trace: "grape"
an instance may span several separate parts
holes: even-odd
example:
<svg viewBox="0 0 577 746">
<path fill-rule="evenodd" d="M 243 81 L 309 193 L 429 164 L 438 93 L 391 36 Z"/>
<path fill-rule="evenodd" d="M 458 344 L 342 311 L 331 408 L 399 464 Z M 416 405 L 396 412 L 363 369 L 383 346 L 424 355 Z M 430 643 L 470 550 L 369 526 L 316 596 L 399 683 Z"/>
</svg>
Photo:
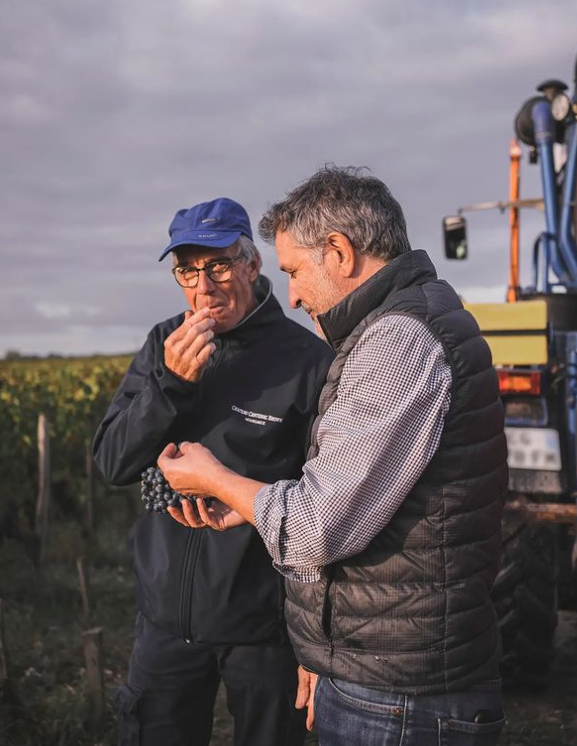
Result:
<svg viewBox="0 0 577 746">
<path fill-rule="evenodd" d="M 183 499 L 189 499 L 172 489 L 159 469 L 150 466 L 147 470 L 142 472 L 141 477 L 141 499 L 145 508 L 149 512 L 153 511 L 165 514 L 167 513 L 167 507 L 178 507 Z"/>
</svg>

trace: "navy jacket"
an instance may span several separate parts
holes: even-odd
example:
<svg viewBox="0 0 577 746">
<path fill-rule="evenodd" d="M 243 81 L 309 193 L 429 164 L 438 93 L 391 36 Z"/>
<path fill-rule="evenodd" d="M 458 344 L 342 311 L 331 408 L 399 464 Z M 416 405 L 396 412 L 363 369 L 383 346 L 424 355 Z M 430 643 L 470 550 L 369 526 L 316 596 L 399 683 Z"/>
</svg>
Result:
<svg viewBox="0 0 577 746">
<path fill-rule="evenodd" d="M 233 330 L 214 337 L 217 348 L 200 382 L 191 384 L 176 377 L 164 366 L 163 340 L 183 322 L 183 314 L 155 326 L 127 372 L 94 438 L 94 457 L 106 480 L 120 486 L 137 480 L 143 470 L 154 463 L 167 442 L 199 441 L 227 466 L 245 476 L 266 482 L 300 477 L 318 396 L 333 357 L 330 348 L 305 328 L 286 318 L 272 291 L 269 281 L 261 276 L 257 290 L 260 306 Z M 222 644 L 282 643 L 286 639 L 283 614 L 284 585 L 255 529 L 248 524 L 224 532 L 188 529 L 162 513 L 143 513 L 130 533 L 137 579 L 136 594 L 140 609 L 151 622 L 176 636 L 199 643 Z"/>
</svg>

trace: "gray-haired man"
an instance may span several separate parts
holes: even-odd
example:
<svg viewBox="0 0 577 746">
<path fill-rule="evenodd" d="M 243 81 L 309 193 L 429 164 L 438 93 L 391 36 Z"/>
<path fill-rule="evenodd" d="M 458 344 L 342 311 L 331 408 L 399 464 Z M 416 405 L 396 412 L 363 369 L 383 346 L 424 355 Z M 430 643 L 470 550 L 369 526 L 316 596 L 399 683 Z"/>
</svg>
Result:
<svg viewBox="0 0 577 746">
<path fill-rule="evenodd" d="M 249 218 L 242 205 L 226 197 L 178 211 L 169 229 L 171 241 L 160 257 L 173 256 L 173 272 L 190 310 L 156 325 L 131 365 L 95 437 L 94 451 L 97 464 L 111 483 L 131 483 L 154 464 L 161 450 L 172 440 L 199 439 L 237 472 L 265 481 L 298 478 L 305 456 L 305 441 L 332 355 L 329 348 L 303 327 L 287 319 L 274 296 L 270 282 L 260 274 L 261 258 L 252 240 Z M 294 708 L 297 685 L 297 665 L 286 634 L 283 612 L 284 580 L 272 567 L 263 542 L 252 526 L 236 524 L 235 514 L 222 504 L 218 515 L 224 527 L 236 526 L 233 532 L 200 531 L 193 534 L 166 516 L 152 511 L 141 516 L 131 536 L 137 579 L 138 620 L 127 685 L 118 690 L 121 746 L 209 746 L 215 698 L 220 679 L 226 684 L 228 707 L 235 720 L 235 743 L 239 746 L 300 746 L 305 736 L 304 719 Z"/>
<path fill-rule="evenodd" d="M 257 528 L 276 566 L 287 578 L 286 616 L 293 645 L 313 691 L 318 732 L 323 746 L 414 746 L 472 743 L 477 736 L 488 746 L 496 743 L 503 724 L 499 675 L 499 635 L 490 593 L 499 558 L 502 499 L 507 483 L 506 446 L 498 387 L 489 350 L 476 324 L 448 283 L 439 280 L 425 251 L 411 251 L 401 208 L 382 182 L 357 170 L 324 168 L 269 210 L 259 225 L 262 238 L 275 241 L 280 267 L 288 274 L 291 305 L 304 307 L 337 354 L 321 396 L 309 453 L 301 478 L 268 484 L 243 478 L 223 466 L 206 448 L 193 443 L 168 446 L 159 462 L 174 489 L 216 496 Z M 206 526 L 215 524 L 210 510 L 198 499 L 199 512 Z M 172 515 L 195 526 L 187 513 Z"/>
</svg>

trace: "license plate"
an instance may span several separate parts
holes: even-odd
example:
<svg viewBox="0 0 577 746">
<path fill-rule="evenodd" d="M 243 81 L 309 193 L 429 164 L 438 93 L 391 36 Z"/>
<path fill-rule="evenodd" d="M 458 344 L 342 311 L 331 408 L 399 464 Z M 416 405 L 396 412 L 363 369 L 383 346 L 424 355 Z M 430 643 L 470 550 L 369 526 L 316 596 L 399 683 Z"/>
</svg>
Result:
<svg viewBox="0 0 577 746">
<path fill-rule="evenodd" d="M 552 471 L 558 471 L 562 469 L 559 435 L 557 430 L 542 428 L 528 428 L 506 427 L 505 432 L 507 439 L 509 453 L 508 460 L 509 467 L 513 469 L 522 469 Z"/>
</svg>

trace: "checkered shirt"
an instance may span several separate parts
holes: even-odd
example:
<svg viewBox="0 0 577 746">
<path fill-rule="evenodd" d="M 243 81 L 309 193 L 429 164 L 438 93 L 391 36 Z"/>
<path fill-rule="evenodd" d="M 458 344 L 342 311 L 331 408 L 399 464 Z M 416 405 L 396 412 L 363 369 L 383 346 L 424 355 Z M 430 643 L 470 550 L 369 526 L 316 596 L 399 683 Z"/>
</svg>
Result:
<svg viewBox="0 0 577 746">
<path fill-rule="evenodd" d="M 451 398 L 452 375 L 443 347 L 428 327 L 412 316 L 388 315 L 368 327 L 349 355 L 343 367 L 336 399 L 322 416 L 317 433 L 318 455 L 305 463 L 301 480 L 283 480 L 264 487 L 256 494 L 254 506 L 255 524 L 273 560 L 274 565 L 284 576 L 303 582 L 320 580 L 325 566 L 362 552 L 376 535 L 384 529 L 424 471 L 438 447 Z"/>
</svg>

